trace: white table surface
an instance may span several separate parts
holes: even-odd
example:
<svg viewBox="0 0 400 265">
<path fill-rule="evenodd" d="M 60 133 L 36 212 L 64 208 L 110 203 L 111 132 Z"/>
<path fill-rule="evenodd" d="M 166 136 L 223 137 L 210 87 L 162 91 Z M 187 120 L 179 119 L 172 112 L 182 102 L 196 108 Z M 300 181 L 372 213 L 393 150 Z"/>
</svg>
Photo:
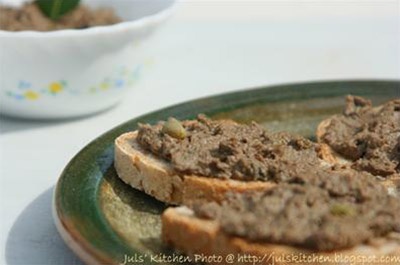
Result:
<svg viewBox="0 0 400 265">
<path fill-rule="evenodd" d="M 74 120 L 54 122 L 26 121 L 0 117 L 0 264 L 82 264 L 65 245 L 54 227 L 51 215 L 51 203 L 53 188 L 64 166 L 82 147 L 97 136 L 122 122 L 139 115 L 176 103 L 203 96 L 255 86 L 301 81 L 335 79 L 400 79 L 400 46 L 399 1 L 287 1 L 188 1 L 180 5 L 175 14 L 149 41 L 144 51 L 152 55 L 152 63 L 146 70 L 143 78 L 120 105 L 98 115 Z"/>
</svg>

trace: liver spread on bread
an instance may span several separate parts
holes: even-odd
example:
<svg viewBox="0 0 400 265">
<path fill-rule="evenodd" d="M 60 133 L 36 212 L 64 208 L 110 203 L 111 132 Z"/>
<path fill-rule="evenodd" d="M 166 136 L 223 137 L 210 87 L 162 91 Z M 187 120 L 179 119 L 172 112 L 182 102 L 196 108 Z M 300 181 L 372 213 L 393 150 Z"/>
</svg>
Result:
<svg viewBox="0 0 400 265">
<path fill-rule="evenodd" d="M 373 108 L 370 101 L 360 97 L 354 96 L 348 96 L 346 100 L 346 107 L 342 115 L 336 115 L 332 117 L 324 133 L 321 138 L 326 143 L 336 152 L 345 158 L 352 161 L 352 167 L 358 170 L 363 170 L 377 176 L 387 177 L 391 175 L 400 173 L 400 99 L 396 99 L 388 102 L 376 108 Z"/>
<path fill-rule="evenodd" d="M 299 172 L 307 172 L 321 164 L 318 154 L 319 145 L 299 136 L 286 133 L 268 133 L 262 127 L 255 123 L 247 125 L 235 123 L 231 121 L 219 121 L 211 120 L 200 114 L 196 120 L 183 121 L 182 124 L 186 131 L 186 138 L 178 139 L 162 132 L 162 125 L 140 125 L 137 140 L 142 147 L 159 157 L 168 161 L 176 171 L 185 174 L 192 174 L 225 179 L 235 179 L 247 181 L 256 180 L 283 182 L 296 178 Z"/>
<path fill-rule="evenodd" d="M 328 251 L 352 247 L 366 242 L 371 239 L 393 232 L 400 232 L 400 205 L 397 199 L 388 195 L 384 188 L 378 184 L 374 178 L 367 177 L 353 178 L 340 175 L 333 175 L 329 179 L 319 180 L 319 185 L 305 184 L 292 184 L 284 183 L 269 191 L 247 194 L 231 194 L 223 204 L 209 203 L 194 207 L 195 213 L 200 218 L 214 219 L 218 221 L 222 230 L 228 235 L 242 237 L 252 242 L 271 243 L 290 245 L 321 251 Z"/>
<path fill-rule="evenodd" d="M 184 138 L 175 138 L 163 132 L 163 124 L 152 125 L 140 125 L 137 141 L 144 149 L 169 162 L 173 169 L 179 173 L 227 179 L 274 181 L 279 185 L 268 191 L 256 193 L 231 195 L 221 205 L 211 203 L 195 207 L 195 214 L 201 217 L 214 219 L 219 222 L 222 230 L 229 235 L 243 237 L 251 241 L 285 244 L 320 250 L 332 250 L 351 247 L 391 232 L 400 232 L 400 208 L 398 199 L 388 196 L 385 188 L 367 172 L 359 172 L 353 169 L 324 164 L 319 157 L 320 145 L 299 136 L 286 133 L 270 133 L 255 123 L 249 125 L 239 124 L 229 121 L 214 121 L 200 115 L 196 120 L 181 122 L 186 132 Z"/>
</svg>

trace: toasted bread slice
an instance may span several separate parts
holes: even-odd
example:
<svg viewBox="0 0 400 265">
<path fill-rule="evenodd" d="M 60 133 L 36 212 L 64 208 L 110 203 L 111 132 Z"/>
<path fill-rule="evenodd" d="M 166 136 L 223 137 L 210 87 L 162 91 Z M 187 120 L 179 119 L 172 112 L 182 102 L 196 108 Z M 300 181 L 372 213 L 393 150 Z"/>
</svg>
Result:
<svg viewBox="0 0 400 265">
<path fill-rule="evenodd" d="M 226 180 L 215 178 L 191 175 L 179 175 L 173 170 L 168 162 L 158 158 L 149 152 L 143 149 L 136 140 L 138 131 L 126 133 L 118 137 L 115 141 L 115 160 L 114 164 L 118 175 L 123 181 L 131 186 L 148 194 L 163 202 L 175 205 L 189 205 L 194 202 L 203 201 L 210 201 L 221 202 L 227 192 L 243 192 L 251 190 L 255 191 L 268 189 L 277 185 L 271 182 L 251 181 Z"/>
<path fill-rule="evenodd" d="M 346 157 L 345 151 L 336 151 L 333 146 L 336 144 L 344 144 L 346 140 L 340 140 L 333 143 L 327 140 L 326 136 L 333 132 L 328 131 L 332 126 L 335 127 L 335 119 L 349 116 L 360 117 L 359 115 L 363 116 L 367 118 L 359 129 L 363 132 L 364 127 L 371 128 L 380 127 L 376 120 L 373 120 L 376 116 L 384 124 L 392 126 L 391 131 L 386 129 L 385 133 L 395 134 L 397 131 L 397 137 L 400 137 L 398 130 L 396 125 L 400 117 L 400 113 L 396 112 L 400 105 L 400 99 L 395 99 L 378 106 L 372 107 L 372 102 L 361 97 L 348 95 L 346 98 L 346 107 L 345 107 L 342 115 L 334 115 L 322 121 L 318 126 L 316 132 L 317 140 L 322 146 L 321 158 L 331 163 L 347 167 L 357 167 L 358 158 L 351 159 Z M 397 167 L 393 172 L 383 174 L 385 176 L 381 176 L 376 172 L 374 173 L 369 169 L 360 168 L 355 170 L 370 172 L 378 177 L 378 179 L 382 179 L 384 185 L 386 185 L 391 193 L 395 193 L 400 194 L 400 174 Z M 387 160 L 383 160 L 381 164 L 386 166 Z M 381 146 L 382 143 L 376 144 L 380 148 L 386 148 Z M 343 126 L 347 126 L 345 121 L 341 121 Z M 387 135 L 379 135 L 380 139 L 382 139 Z M 387 152 L 396 152 L 395 150 Z M 383 134 L 381 129 L 380 134 Z M 369 123 L 371 120 L 373 123 Z M 374 141 L 372 141 L 373 146 Z"/>
<path fill-rule="evenodd" d="M 385 238 L 376 238 L 369 244 L 332 252 L 316 252 L 306 249 L 283 245 L 251 242 L 239 237 L 233 237 L 225 234 L 220 228 L 216 221 L 201 219 L 195 216 L 192 210 L 186 207 L 171 208 L 166 209 L 162 216 L 162 239 L 164 243 L 195 258 L 204 258 L 221 255 L 223 261 L 217 260 L 213 263 L 211 258 L 209 264 L 286 264 L 293 263 L 286 260 L 290 257 L 294 264 L 295 258 L 297 258 L 297 264 L 300 258 L 305 259 L 302 264 L 358 264 L 353 260 L 357 259 L 360 263 L 369 264 L 379 263 L 381 257 L 386 260 L 388 264 L 396 264 L 400 263 L 400 235 L 394 232 Z M 305 258 L 309 257 L 311 261 Z"/>
<path fill-rule="evenodd" d="M 321 147 L 320 152 L 320 157 L 324 160 L 331 164 L 338 164 L 344 166 L 349 166 L 354 162 L 345 158 L 339 154 L 332 148 L 328 144 L 324 142 L 323 137 L 327 132 L 327 128 L 328 128 L 332 119 L 328 118 L 319 123 L 316 132 L 317 140 Z M 395 174 L 385 179 L 381 179 L 382 184 L 387 187 L 389 193 L 393 195 L 400 195 L 400 174 Z"/>
</svg>

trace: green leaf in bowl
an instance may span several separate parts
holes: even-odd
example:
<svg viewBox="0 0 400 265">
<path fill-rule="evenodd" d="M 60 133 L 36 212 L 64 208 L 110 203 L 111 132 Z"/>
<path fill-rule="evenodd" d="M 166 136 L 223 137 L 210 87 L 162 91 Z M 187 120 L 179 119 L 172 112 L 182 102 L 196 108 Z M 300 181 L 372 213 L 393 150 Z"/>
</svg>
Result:
<svg viewBox="0 0 400 265">
<path fill-rule="evenodd" d="M 57 20 L 58 19 L 62 16 L 75 8 L 78 4 L 80 0 L 36 0 L 36 3 L 43 13 L 48 17 L 53 20 Z"/>
</svg>

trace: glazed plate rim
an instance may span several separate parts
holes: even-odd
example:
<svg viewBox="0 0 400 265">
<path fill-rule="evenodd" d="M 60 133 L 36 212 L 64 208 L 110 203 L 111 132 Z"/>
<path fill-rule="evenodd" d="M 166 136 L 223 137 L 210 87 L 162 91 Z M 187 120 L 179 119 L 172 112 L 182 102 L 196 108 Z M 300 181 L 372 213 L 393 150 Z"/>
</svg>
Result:
<svg viewBox="0 0 400 265">
<path fill-rule="evenodd" d="M 330 87 L 334 90 L 345 91 L 353 86 L 362 88 L 358 91 L 364 91 L 362 86 L 372 86 L 376 88 L 380 86 L 388 86 L 390 91 L 400 93 L 400 80 L 384 80 L 373 79 L 369 80 L 341 80 L 306 82 L 262 86 L 213 95 L 180 103 L 145 114 L 129 120 L 109 130 L 96 138 L 84 147 L 72 158 L 63 171 L 57 183 L 53 197 L 53 218 L 60 235 L 69 247 L 87 264 L 120 264 L 113 254 L 120 249 L 123 253 L 140 253 L 137 249 L 132 248 L 111 228 L 101 211 L 97 195 L 102 181 L 101 175 L 105 173 L 96 167 L 102 167 L 102 161 L 97 161 L 98 165 L 89 159 L 89 165 L 94 169 L 86 169 L 88 174 L 98 176 L 81 176 L 86 181 L 85 177 L 94 179 L 87 182 L 92 186 L 85 187 L 89 191 L 88 195 L 76 194 L 77 197 L 86 195 L 92 204 L 88 215 L 83 216 L 81 211 L 88 210 L 77 201 L 72 201 L 73 196 L 64 193 L 64 188 L 81 173 L 85 174 L 85 168 L 77 168 L 78 164 L 92 155 L 98 157 L 113 149 L 113 141 L 107 138 L 114 138 L 124 132 L 135 129 L 138 121 L 153 122 L 171 115 L 174 111 L 180 113 L 175 117 L 182 118 L 193 116 L 192 114 L 181 113 L 188 109 L 193 113 L 206 111 L 211 114 L 241 108 L 239 107 L 264 102 L 256 96 L 262 95 L 272 102 L 275 96 L 280 101 L 279 94 L 287 93 L 295 98 L 306 95 L 306 99 L 316 97 L 320 98 L 344 95 L 344 93 L 335 94 L 334 91 L 328 91 L 322 87 Z M 99 241 L 92 241 L 82 233 L 80 226 L 82 223 L 93 221 L 95 228 L 105 228 L 99 231 Z M 109 161 L 111 154 L 105 157 L 108 167 L 112 166 L 113 161 Z M 380 95 L 379 91 L 372 89 L 371 95 Z M 111 245 L 117 243 L 117 248 Z M 108 252 L 100 250 L 105 248 Z M 271 98 L 267 98 L 270 93 Z M 104 236 L 106 240 L 101 240 Z M 102 242 L 109 240 L 111 242 Z M 77 211 L 78 215 L 74 215 Z"/>
</svg>

